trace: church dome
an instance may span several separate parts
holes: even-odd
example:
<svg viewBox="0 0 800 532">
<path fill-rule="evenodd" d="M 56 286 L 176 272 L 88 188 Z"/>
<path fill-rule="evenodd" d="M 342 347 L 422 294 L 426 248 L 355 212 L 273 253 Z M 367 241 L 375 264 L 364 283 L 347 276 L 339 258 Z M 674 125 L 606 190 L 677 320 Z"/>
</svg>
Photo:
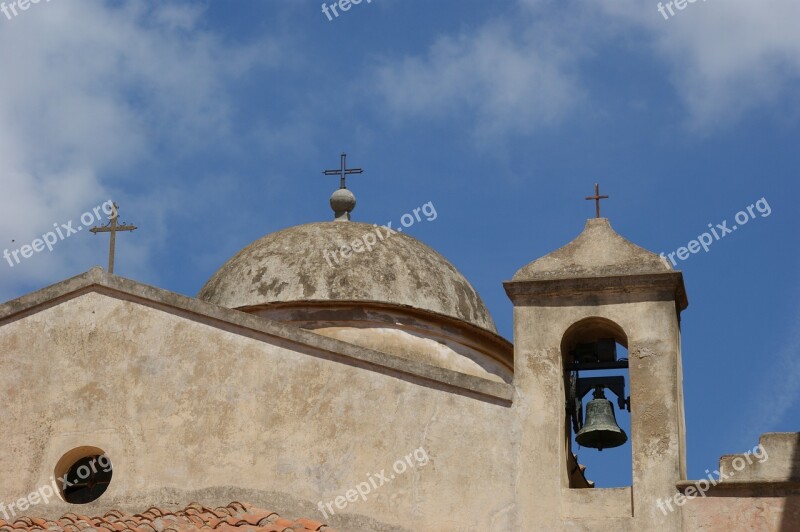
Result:
<svg viewBox="0 0 800 532">
<path fill-rule="evenodd" d="M 366 302 L 426 311 L 465 322 L 496 334 L 493 321 L 486 307 L 473 287 L 455 267 L 432 248 L 401 232 L 391 233 L 386 228 L 358 222 L 318 222 L 288 228 L 265 236 L 245 248 L 220 268 L 199 292 L 198 298 L 221 306 L 244 310 L 287 303 L 344 302 Z M 339 250 L 348 245 L 351 250 L 345 258 Z"/>
</svg>

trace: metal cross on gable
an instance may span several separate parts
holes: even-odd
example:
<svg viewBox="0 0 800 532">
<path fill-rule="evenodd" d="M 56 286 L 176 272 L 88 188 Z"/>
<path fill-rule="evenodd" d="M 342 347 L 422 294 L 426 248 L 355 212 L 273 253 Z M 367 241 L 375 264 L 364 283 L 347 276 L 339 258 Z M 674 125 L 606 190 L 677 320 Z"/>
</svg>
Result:
<svg viewBox="0 0 800 532">
<path fill-rule="evenodd" d="M 610 197 L 607 195 L 600 195 L 599 190 L 599 185 L 597 182 L 595 185 L 595 195 L 584 198 L 587 200 L 594 200 L 596 203 L 596 218 L 601 218 L 600 211 L 600 200 L 604 199 L 608 199 Z"/>
<path fill-rule="evenodd" d="M 346 153 L 341 153 L 340 168 L 335 170 L 325 170 L 323 175 L 338 175 L 340 178 L 340 189 L 346 189 L 346 175 L 359 174 L 363 173 L 363 169 L 359 168 L 349 169 L 346 166 L 346 160 L 347 156 Z"/>
<path fill-rule="evenodd" d="M 109 224 L 99 227 L 94 227 L 90 229 L 90 232 L 94 234 L 107 232 L 110 233 L 110 239 L 109 262 L 108 272 L 113 274 L 114 268 L 116 232 L 133 231 L 137 229 L 137 227 L 133 225 L 118 225 L 118 205 L 113 202 L 113 211 L 111 215 Z"/>
</svg>

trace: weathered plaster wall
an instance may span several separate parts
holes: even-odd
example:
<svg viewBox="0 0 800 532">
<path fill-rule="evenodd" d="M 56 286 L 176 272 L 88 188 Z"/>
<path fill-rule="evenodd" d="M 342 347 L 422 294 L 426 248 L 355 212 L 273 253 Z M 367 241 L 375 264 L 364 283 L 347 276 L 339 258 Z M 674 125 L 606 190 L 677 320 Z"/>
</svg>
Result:
<svg viewBox="0 0 800 532">
<path fill-rule="evenodd" d="M 763 531 L 792 532 L 800 529 L 800 433 L 768 433 L 763 435 L 754 449 L 743 454 L 723 456 L 717 469 L 721 474 L 712 474 L 713 482 L 704 480 L 682 482 L 677 485 L 682 495 L 674 504 L 682 504 L 685 530 L 733 532 L 738 531 Z"/>
<path fill-rule="evenodd" d="M 794 532 L 800 529 L 800 495 L 784 491 L 768 490 L 772 493 L 761 491 L 761 495 L 751 490 L 731 491 L 724 496 L 711 496 L 686 502 L 682 509 L 684 514 L 684 530 L 703 532 Z"/>
<path fill-rule="evenodd" d="M 185 505 L 195 499 L 207 505 L 222 505 L 237 499 L 280 510 L 282 515 L 321 517 L 316 502 L 330 501 L 385 468 L 387 477 L 394 462 L 422 446 L 431 460 L 427 465 L 411 469 L 373 492 L 367 500 L 348 503 L 345 520 L 337 516 L 326 521 L 345 530 L 465 530 L 476 525 L 486 530 L 510 530 L 514 504 L 514 449 L 509 436 L 512 412 L 509 407 L 465 396 L 333 360 L 334 356 L 257 334 L 221 330 L 200 316 L 178 315 L 117 298 L 91 292 L 0 327 L 0 389 L 6 391 L 0 416 L 3 437 L 0 442 L 0 501 L 11 502 L 48 483 L 59 458 L 74 447 L 89 445 L 104 449 L 114 463 L 114 476 L 108 491 L 94 504 L 76 507 L 82 513 L 98 514 L 115 507 L 137 512 L 148 505 Z M 54 518 L 76 506 L 50 502 L 25 513 Z"/>
<path fill-rule="evenodd" d="M 279 322 L 293 325 L 319 334 L 390 354 L 498 382 L 512 383 L 513 378 L 513 347 L 508 341 L 491 331 L 444 316 L 415 309 L 370 303 L 302 303 L 269 305 L 241 310 Z"/>
<path fill-rule="evenodd" d="M 515 306 L 515 385 L 517 394 L 513 408 L 521 435 L 520 468 L 516 476 L 517 493 L 529 492 L 537 495 L 519 500 L 520 526 L 539 520 L 544 530 L 680 530 L 680 512 L 664 516 L 656 509 L 655 500 L 671 495 L 682 470 L 682 430 L 678 404 L 681 383 L 677 362 L 679 332 L 674 301 L 647 301 L 629 294 L 610 298 L 591 297 L 581 302 L 580 298 L 547 304 Z M 565 436 L 567 430 L 564 403 L 565 396 L 561 345 L 564 335 L 571 326 L 585 318 L 604 317 L 621 327 L 627 335 L 630 361 L 629 380 L 631 403 L 631 440 L 633 459 L 633 489 L 589 490 L 568 489 Z M 592 471 L 587 469 L 586 477 L 592 479 Z"/>
</svg>

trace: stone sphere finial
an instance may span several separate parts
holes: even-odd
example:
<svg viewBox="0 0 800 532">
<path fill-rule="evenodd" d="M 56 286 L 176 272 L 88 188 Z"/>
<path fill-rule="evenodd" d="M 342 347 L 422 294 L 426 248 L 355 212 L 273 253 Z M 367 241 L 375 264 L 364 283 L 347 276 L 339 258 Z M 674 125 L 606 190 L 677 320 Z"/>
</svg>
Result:
<svg viewBox="0 0 800 532">
<path fill-rule="evenodd" d="M 350 221 L 350 212 L 356 207 L 356 200 L 354 194 L 349 190 L 345 188 L 340 188 L 333 193 L 330 199 L 330 204 L 335 214 L 335 221 Z"/>
</svg>

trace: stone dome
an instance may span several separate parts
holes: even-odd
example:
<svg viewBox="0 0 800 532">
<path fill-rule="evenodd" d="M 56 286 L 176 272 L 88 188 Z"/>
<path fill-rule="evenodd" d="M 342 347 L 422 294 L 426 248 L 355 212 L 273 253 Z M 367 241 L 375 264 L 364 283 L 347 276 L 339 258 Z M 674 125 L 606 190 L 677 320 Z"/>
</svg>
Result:
<svg viewBox="0 0 800 532">
<path fill-rule="evenodd" d="M 220 268 L 199 292 L 198 298 L 224 307 L 242 309 L 281 303 L 316 302 L 370 302 L 427 311 L 459 320 L 496 334 L 494 323 L 486 307 L 472 286 L 454 266 L 432 248 L 401 232 L 391 233 L 386 228 L 358 222 L 318 222 L 288 228 L 265 236 L 245 248 Z M 344 246 L 350 246 L 352 250 L 345 258 L 339 250 Z"/>
</svg>

